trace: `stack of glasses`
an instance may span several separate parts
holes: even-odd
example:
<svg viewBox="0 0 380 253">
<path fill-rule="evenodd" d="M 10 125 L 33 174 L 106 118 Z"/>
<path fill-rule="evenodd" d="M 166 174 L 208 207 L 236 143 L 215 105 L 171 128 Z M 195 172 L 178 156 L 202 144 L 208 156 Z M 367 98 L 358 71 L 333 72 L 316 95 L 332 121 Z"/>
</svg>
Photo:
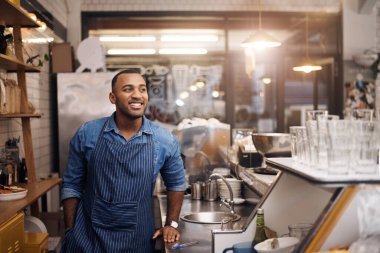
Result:
<svg viewBox="0 0 380 253">
<path fill-rule="evenodd" d="M 292 146 L 292 157 L 296 164 L 318 170 L 327 172 L 330 174 L 346 174 L 350 173 L 365 174 L 373 174 L 378 172 L 377 165 L 379 146 L 380 148 L 380 118 L 378 115 L 376 122 L 373 118 L 373 110 L 365 109 L 358 109 L 352 111 L 347 119 L 340 120 L 338 115 L 329 115 L 327 111 L 321 110 L 307 111 L 306 120 L 306 126 L 290 126 L 290 131 Z"/>
</svg>

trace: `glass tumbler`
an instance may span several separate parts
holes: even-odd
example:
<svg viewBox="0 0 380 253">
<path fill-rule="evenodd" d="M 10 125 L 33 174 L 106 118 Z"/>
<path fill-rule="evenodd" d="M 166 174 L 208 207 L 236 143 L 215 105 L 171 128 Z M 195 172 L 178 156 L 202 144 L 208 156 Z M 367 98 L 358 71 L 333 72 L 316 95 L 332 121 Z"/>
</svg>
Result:
<svg viewBox="0 0 380 253">
<path fill-rule="evenodd" d="M 310 110 L 306 111 L 306 121 L 311 120 L 317 120 L 317 116 L 320 115 L 328 115 L 328 111 L 326 110 Z"/>
<path fill-rule="evenodd" d="M 301 130 L 306 128 L 303 126 L 291 126 L 290 125 L 289 130 L 291 141 L 291 154 L 293 161 L 298 162 L 299 160 L 300 152 L 297 147 L 298 146 L 297 143 L 298 141 L 297 136 L 297 132 L 299 131 L 303 131 Z M 299 134 L 298 136 L 300 136 Z"/>
<path fill-rule="evenodd" d="M 309 223 L 294 223 L 296 224 L 292 224 L 288 225 L 289 232 L 289 236 L 291 237 L 295 237 L 300 239 L 300 242 L 306 236 L 313 226 L 313 224 Z"/>
<path fill-rule="evenodd" d="M 318 115 L 317 118 L 317 124 L 315 146 L 315 154 L 316 152 L 315 161 L 315 168 L 319 170 L 326 171 L 328 166 L 327 159 L 327 122 L 330 120 L 339 120 L 339 116 L 337 115 Z"/>
<path fill-rule="evenodd" d="M 351 160 L 352 139 L 351 132 L 351 120 L 332 120 L 327 122 L 327 142 L 328 174 L 346 174 L 349 172 L 349 168 Z"/>
<path fill-rule="evenodd" d="M 353 145 L 351 157 L 352 157 L 352 170 L 357 174 L 373 174 L 377 172 L 377 165 L 378 151 L 377 138 L 378 138 L 376 130 L 377 130 L 377 123 L 369 121 L 361 120 L 356 120 L 351 123 L 353 140 Z"/>
<path fill-rule="evenodd" d="M 373 109 L 353 109 L 350 113 L 350 119 L 353 120 L 360 120 L 369 121 L 373 121 L 374 111 Z"/>
</svg>

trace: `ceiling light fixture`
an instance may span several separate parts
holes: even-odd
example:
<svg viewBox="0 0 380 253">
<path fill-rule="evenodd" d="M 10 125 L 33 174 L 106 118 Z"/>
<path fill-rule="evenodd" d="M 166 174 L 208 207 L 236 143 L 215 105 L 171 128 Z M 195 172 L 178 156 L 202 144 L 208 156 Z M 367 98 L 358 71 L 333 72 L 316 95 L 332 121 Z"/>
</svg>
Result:
<svg viewBox="0 0 380 253">
<path fill-rule="evenodd" d="M 185 99 L 189 97 L 189 92 L 185 91 L 181 92 L 179 95 L 180 99 L 184 100 Z"/>
<path fill-rule="evenodd" d="M 100 36 L 99 39 L 102 42 L 152 42 L 156 41 L 156 37 L 154 36 Z"/>
<path fill-rule="evenodd" d="M 198 89 L 196 85 L 192 85 L 189 87 L 190 91 L 194 92 L 198 90 L 196 89 Z"/>
<path fill-rule="evenodd" d="M 107 52 L 108 55 L 151 55 L 156 54 L 156 50 L 154 49 L 109 49 Z"/>
<path fill-rule="evenodd" d="M 212 92 L 212 97 L 217 98 L 221 95 L 220 94 L 219 91 L 215 90 L 213 91 Z"/>
<path fill-rule="evenodd" d="M 23 43 L 32 44 L 42 44 L 49 43 L 54 41 L 54 38 L 52 37 L 49 37 L 45 38 L 34 38 L 22 39 Z"/>
<path fill-rule="evenodd" d="M 161 36 L 160 40 L 164 42 L 214 42 L 218 41 L 218 36 L 216 35 L 165 35 Z"/>
<path fill-rule="evenodd" d="M 293 71 L 295 71 L 307 73 L 314 71 L 322 70 L 322 66 L 314 64 L 313 63 L 311 59 L 309 57 L 309 44 L 308 40 L 309 32 L 309 20 L 308 13 L 306 13 L 306 19 L 305 23 L 306 29 L 305 33 L 306 41 L 306 56 L 304 60 L 302 65 L 294 67 L 293 66 Z"/>
<path fill-rule="evenodd" d="M 165 55 L 166 54 L 184 54 L 188 55 L 189 54 L 200 55 L 207 54 L 208 51 L 206 49 L 202 48 L 165 48 L 159 50 L 159 54 Z"/>
<path fill-rule="evenodd" d="M 176 101 L 175 101 L 177 106 L 181 107 L 186 103 L 184 101 L 180 99 L 176 99 Z"/>
<path fill-rule="evenodd" d="M 265 78 L 262 78 L 262 82 L 265 84 L 270 84 L 272 82 L 271 78 L 267 77 L 263 77 Z"/>
<path fill-rule="evenodd" d="M 257 32 L 253 34 L 249 34 L 251 35 L 245 40 L 241 43 L 241 47 L 250 48 L 261 49 L 277 47 L 281 45 L 281 42 L 278 41 L 269 34 L 262 30 L 261 11 L 261 1 L 259 0 L 259 27 Z"/>
<path fill-rule="evenodd" d="M 205 87 L 206 83 L 204 80 L 198 79 L 200 80 L 196 80 L 195 85 L 198 87 L 196 88 L 201 88 Z"/>
</svg>

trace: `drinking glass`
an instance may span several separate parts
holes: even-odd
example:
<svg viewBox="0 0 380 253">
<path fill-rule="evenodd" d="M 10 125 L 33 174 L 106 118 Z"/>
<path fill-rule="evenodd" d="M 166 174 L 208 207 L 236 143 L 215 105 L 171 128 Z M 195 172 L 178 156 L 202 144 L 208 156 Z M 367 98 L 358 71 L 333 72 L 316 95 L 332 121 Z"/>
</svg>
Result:
<svg viewBox="0 0 380 253">
<path fill-rule="evenodd" d="M 301 240 L 306 236 L 313 226 L 313 224 L 309 223 L 296 223 L 294 224 L 289 224 L 288 226 L 289 232 L 289 236 L 291 237 L 295 237 Z"/>
<path fill-rule="evenodd" d="M 378 146 L 376 141 L 377 139 L 377 123 L 369 121 L 361 120 L 356 120 L 351 123 L 352 133 L 353 138 L 352 159 L 353 171 L 358 174 L 372 174 L 376 173 L 377 169 L 377 164 Z"/>
<path fill-rule="evenodd" d="M 327 122 L 327 148 L 328 174 L 348 174 L 351 158 L 350 154 L 352 147 L 352 138 L 350 128 L 351 120 L 331 120 Z"/>
<path fill-rule="evenodd" d="M 350 112 L 350 119 L 353 120 L 358 120 L 373 121 L 374 111 L 373 109 L 355 109 Z"/>
<path fill-rule="evenodd" d="M 337 115 L 317 115 L 317 126 L 315 148 L 316 155 L 315 160 L 315 168 L 319 170 L 326 171 L 328 166 L 327 159 L 327 122 L 330 120 L 339 120 L 339 116 Z"/>
<path fill-rule="evenodd" d="M 309 148 L 310 157 L 309 158 L 309 164 L 312 168 L 316 166 L 317 164 L 317 157 L 318 137 L 318 132 L 317 117 L 323 115 L 323 116 L 327 116 L 329 111 L 325 110 L 309 110 L 311 111 L 306 111 L 306 125 L 307 133 Z"/>
<path fill-rule="evenodd" d="M 306 111 L 306 121 L 311 120 L 317 120 L 317 116 L 320 115 L 328 115 L 328 111 L 326 110 L 310 110 Z"/>
<path fill-rule="evenodd" d="M 309 143 L 308 141 L 306 128 L 305 126 L 301 126 L 296 129 L 296 146 L 298 158 L 298 162 L 301 164 L 308 166 L 309 165 L 310 155 Z"/>
<path fill-rule="evenodd" d="M 289 131 L 291 139 L 291 154 L 293 161 L 298 162 L 299 160 L 300 152 L 297 147 L 297 143 L 298 141 L 297 136 L 297 132 L 305 128 L 304 126 L 290 126 L 289 129 Z"/>
</svg>

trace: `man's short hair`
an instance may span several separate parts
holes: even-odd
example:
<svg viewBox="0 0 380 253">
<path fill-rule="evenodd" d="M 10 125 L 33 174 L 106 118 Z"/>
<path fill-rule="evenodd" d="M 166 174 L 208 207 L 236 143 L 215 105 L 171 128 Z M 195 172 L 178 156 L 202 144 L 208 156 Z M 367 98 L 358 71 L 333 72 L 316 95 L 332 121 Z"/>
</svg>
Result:
<svg viewBox="0 0 380 253">
<path fill-rule="evenodd" d="M 142 75 L 141 75 L 140 71 L 136 69 L 130 68 L 131 69 L 126 69 L 119 72 L 113 77 L 111 82 L 112 86 L 111 85 L 112 90 L 114 88 L 116 83 L 119 76 L 123 74 L 138 74 L 142 76 L 144 79 L 146 83 L 145 77 Z"/>
</svg>

